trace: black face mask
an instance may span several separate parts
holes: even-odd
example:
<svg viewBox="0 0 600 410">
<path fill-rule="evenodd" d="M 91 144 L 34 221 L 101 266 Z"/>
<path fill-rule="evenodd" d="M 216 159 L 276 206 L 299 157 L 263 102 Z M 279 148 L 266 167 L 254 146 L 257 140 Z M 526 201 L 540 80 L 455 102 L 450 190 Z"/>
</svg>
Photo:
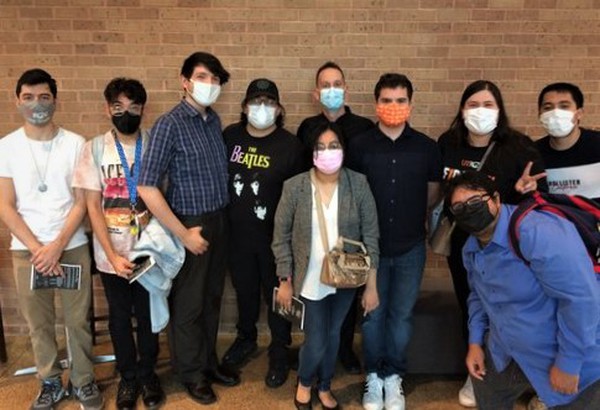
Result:
<svg viewBox="0 0 600 410">
<path fill-rule="evenodd" d="M 474 234 L 482 231 L 490 225 L 494 221 L 495 217 L 490 211 L 486 200 L 474 205 L 470 205 L 464 209 L 464 211 L 454 216 L 457 225 L 462 229 L 471 234 Z"/>
<path fill-rule="evenodd" d="M 141 122 L 141 115 L 136 115 L 130 114 L 127 110 L 123 114 L 118 116 L 114 115 L 112 117 L 112 122 L 118 131 L 123 134 L 128 135 L 134 134 L 139 129 Z"/>
</svg>

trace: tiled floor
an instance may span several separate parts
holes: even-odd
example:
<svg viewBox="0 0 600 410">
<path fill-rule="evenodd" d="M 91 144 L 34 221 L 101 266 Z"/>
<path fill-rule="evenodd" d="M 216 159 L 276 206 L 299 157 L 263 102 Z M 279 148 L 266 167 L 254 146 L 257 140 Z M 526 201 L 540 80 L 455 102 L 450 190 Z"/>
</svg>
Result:
<svg viewBox="0 0 600 410">
<path fill-rule="evenodd" d="M 291 372 L 289 381 L 278 389 L 268 389 L 263 381 L 267 366 L 266 340 L 261 345 L 258 357 L 250 362 L 242 371 L 242 384 L 232 388 L 214 387 L 219 399 L 217 403 L 211 406 L 201 406 L 190 400 L 180 385 L 173 380 L 168 361 L 168 350 L 163 339 L 158 372 L 168 397 L 163 409 L 186 409 L 206 407 L 212 409 L 293 409 L 293 395 L 295 379 L 295 372 Z M 37 393 L 39 383 L 34 376 L 13 377 L 14 370 L 32 365 L 32 359 L 28 337 L 11 337 L 7 340 L 9 363 L 0 365 L 0 409 L 28 409 L 31 401 Z M 456 397 L 462 381 L 455 377 L 427 376 L 410 376 L 406 378 L 405 388 L 407 395 L 407 409 L 432 410 L 459 410 L 463 409 L 457 402 Z M 333 383 L 333 391 L 345 409 L 361 409 L 360 403 L 363 376 L 346 375 L 340 367 Z M 107 403 L 106 409 L 114 409 L 117 381 L 114 369 L 114 363 L 96 365 L 96 376 Z M 110 354 L 112 349 L 108 337 L 102 337 L 94 350 L 95 354 Z M 57 410 L 78 409 L 78 403 L 72 400 L 65 400 L 57 406 Z M 219 340 L 219 351 L 224 351 L 232 341 L 231 337 L 223 336 Z M 320 408 L 315 399 L 315 408 Z M 144 408 L 140 400 L 139 409 Z M 523 406 L 516 407 L 522 410 Z"/>
</svg>

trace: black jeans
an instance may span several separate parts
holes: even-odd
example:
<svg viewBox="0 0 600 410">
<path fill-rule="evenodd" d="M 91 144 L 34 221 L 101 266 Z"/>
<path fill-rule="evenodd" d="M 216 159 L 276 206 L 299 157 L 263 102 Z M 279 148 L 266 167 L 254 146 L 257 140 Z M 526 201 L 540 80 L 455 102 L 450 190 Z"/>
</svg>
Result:
<svg viewBox="0 0 600 410">
<path fill-rule="evenodd" d="M 465 346 L 468 346 L 468 312 L 467 301 L 470 291 L 467 276 L 467 272 L 464 266 L 462 255 L 462 249 L 469 235 L 461 229 L 456 227 L 451 237 L 451 254 L 447 259 L 452 278 L 454 289 L 461 312 L 462 320 L 462 330 Z"/>
<path fill-rule="evenodd" d="M 257 341 L 257 331 L 256 324 L 259 318 L 261 303 L 261 291 L 267 307 L 267 316 L 268 324 L 271 334 L 271 343 L 269 347 L 269 356 L 272 361 L 287 361 L 287 346 L 291 344 L 291 322 L 272 311 L 273 294 L 273 288 L 278 286 L 274 257 L 268 240 L 250 239 L 245 235 L 232 232 L 229 249 L 229 264 L 232 282 L 237 297 L 238 317 L 237 327 L 238 337 L 248 340 Z"/>
<path fill-rule="evenodd" d="M 168 333 L 174 371 L 182 383 L 200 383 L 206 381 L 206 371 L 215 370 L 218 364 L 216 345 L 222 297 L 225 277 L 228 234 L 228 223 L 224 209 L 199 216 L 179 216 L 181 222 L 187 227 L 202 226 L 201 234 L 209 243 L 207 251 L 200 255 L 195 255 L 186 250 L 185 262 L 178 274 L 174 279 L 169 298 L 170 322 Z"/>
<path fill-rule="evenodd" d="M 123 379 L 132 381 L 137 379 L 140 383 L 144 384 L 152 380 L 159 351 L 158 334 L 152 333 L 150 314 L 149 295 L 145 288 L 137 282 L 131 284 L 125 279 L 114 274 L 100 273 L 107 300 L 109 311 L 109 328 L 116 360 L 116 366 Z M 133 315 L 136 319 L 137 347 L 133 334 L 133 329 L 131 319 Z"/>
</svg>

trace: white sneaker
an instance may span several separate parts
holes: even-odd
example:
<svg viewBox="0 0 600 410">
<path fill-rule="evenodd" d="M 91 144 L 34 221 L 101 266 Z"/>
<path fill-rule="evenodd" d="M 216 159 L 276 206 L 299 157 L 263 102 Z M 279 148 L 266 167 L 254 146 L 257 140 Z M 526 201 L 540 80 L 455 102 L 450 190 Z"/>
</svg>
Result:
<svg viewBox="0 0 600 410">
<path fill-rule="evenodd" d="M 384 406 L 383 397 L 383 385 L 384 383 L 382 379 L 380 379 L 376 373 L 369 373 L 366 378 L 364 391 L 362 403 L 364 410 L 382 410 Z"/>
<path fill-rule="evenodd" d="M 535 395 L 531 399 L 528 404 L 527 409 L 528 410 L 547 410 L 547 406 L 540 400 L 539 396 Z"/>
<path fill-rule="evenodd" d="M 405 410 L 405 398 L 404 393 L 402 387 L 402 379 L 397 375 L 387 376 L 384 381 L 385 399 L 385 410 Z"/>
<path fill-rule="evenodd" d="M 477 407 L 476 399 L 474 394 L 472 381 L 470 375 L 463 386 L 460 390 L 458 394 L 458 398 L 459 404 L 465 407 L 473 408 Z"/>
</svg>

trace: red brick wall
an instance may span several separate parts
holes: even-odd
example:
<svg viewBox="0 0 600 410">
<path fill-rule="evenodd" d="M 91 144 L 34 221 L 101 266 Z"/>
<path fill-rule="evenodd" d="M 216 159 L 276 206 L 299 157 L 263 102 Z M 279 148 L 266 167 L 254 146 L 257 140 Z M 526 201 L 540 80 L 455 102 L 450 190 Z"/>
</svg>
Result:
<svg viewBox="0 0 600 410">
<path fill-rule="evenodd" d="M 310 98 L 316 68 L 329 58 L 336 61 L 345 69 L 349 88 L 349 102 L 356 112 L 374 118 L 372 90 L 380 74 L 389 70 L 406 73 L 415 85 L 412 125 L 436 138 L 448 125 L 456 111 L 461 92 L 467 83 L 482 77 L 497 82 L 503 92 L 513 125 L 535 137 L 542 133 L 536 118 L 536 93 L 548 82 L 567 80 L 579 84 L 587 95 L 585 126 L 596 126 L 595 116 L 600 112 L 600 0 L 202 0 L 81 0 L 70 2 L 59 0 L 0 0 L 0 113 L 0 135 L 4 135 L 23 123 L 14 106 L 14 85 L 21 72 L 35 66 L 46 68 L 59 82 L 59 102 L 56 122 L 89 138 L 105 129 L 109 124 L 103 113 L 102 89 L 114 76 L 131 76 L 142 80 L 150 93 L 145 126 L 150 126 L 158 115 L 173 106 L 181 96 L 178 74 L 183 59 L 196 50 L 206 50 L 218 56 L 233 75 L 216 107 L 226 125 L 238 118 L 240 101 L 249 81 L 262 75 L 277 81 L 288 116 L 287 127 L 294 132 L 302 118 L 319 111 Z M 6 333 L 25 333 L 25 326 L 18 313 L 11 272 L 7 231 L 0 228 L 0 292 Z M 435 257 L 428 262 L 427 276 L 445 276 L 445 261 Z M 226 297 L 226 329 L 231 329 L 234 298 Z"/>
</svg>

